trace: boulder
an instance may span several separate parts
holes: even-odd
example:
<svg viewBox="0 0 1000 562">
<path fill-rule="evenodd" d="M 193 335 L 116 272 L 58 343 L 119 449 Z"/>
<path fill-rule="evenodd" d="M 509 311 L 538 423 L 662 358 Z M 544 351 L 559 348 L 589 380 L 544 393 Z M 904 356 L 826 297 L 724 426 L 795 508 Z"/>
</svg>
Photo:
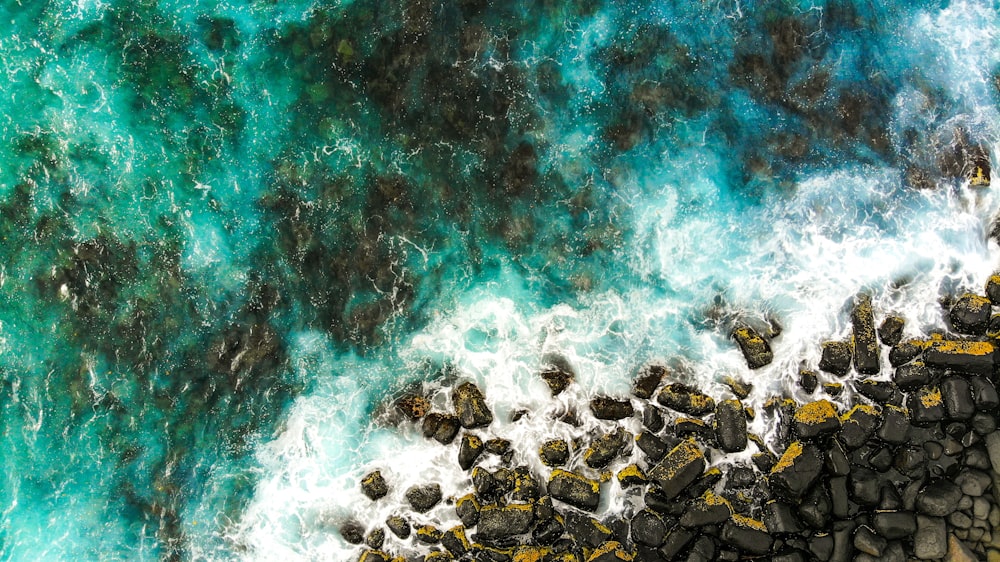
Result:
<svg viewBox="0 0 1000 562">
<path fill-rule="evenodd" d="M 878 381 L 870 379 L 863 379 L 854 383 L 854 389 L 863 396 L 879 404 L 884 404 L 890 401 L 896 392 L 896 388 L 895 384 L 889 381 Z"/>
<path fill-rule="evenodd" d="M 738 399 L 746 399 L 750 394 L 753 388 L 753 385 L 742 380 L 732 376 L 728 376 L 723 379 L 723 383 L 729 388 Z"/>
<path fill-rule="evenodd" d="M 879 357 L 880 353 L 870 296 L 862 295 L 857 298 L 851 315 L 853 332 L 853 354 L 854 366 L 858 373 L 869 375 L 877 374 L 880 369 Z"/>
<path fill-rule="evenodd" d="M 686 527 L 701 527 L 719 524 L 729 520 L 733 512 L 733 508 L 726 499 L 708 490 L 699 497 L 689 501 L 685 510 L 680 519 L 680 524 Z"/>
<path fill-rule="evenodd" d="M 460 441 L 458 456 L 458 462 L 460 467 L 464 470 L 469 470 L 484 450 L 484 445 L 481 439 L 477 436 L 473 434 L 464 434 Z"/>
<path fill-rule="evenodd" d="M 391 515 L 386 520 L 386 524 L 390 531 L 399 538 L 404 540 L 410 537 L 411 531 L 410 523 L 405 519 L 397 515 Z"/>
<path fill-rule="evenodd" d="M 843 376 L 847 374 L 851 368 L 852 358 L 852 353 L 851 346 L 848 342 L 838 341 L 830 341 L 821 343 L 821 359 L 818 367 L 823 371 L 839 376 Z"/>
<path fill-rule="evenodd" d="M 715 403 L 713 399 L 692 387 L 679 383 L 674 383 L 664 387 L 657 396 L 657 401 L 664 406 L 685 414 L 698 417 L 703 416 L 713 411 L 715 407 Z"/>
<path fill-rule="evenodd" d="M 954 330 L 959 334 L 979 336 L 985 335 L 988 328 L 991 312 L 991 301 L 986 297 L 973 294 L 964 294 L 953 305 L 949 313 L 949 319 Z"/>
<path fill-rule="evenodd" d="M 872 516 L 872 526 L 881 536 L 889 540 L 906 539 L 912 537 L 916 531 L 917 525 L 915 516 L 912 512 L 906 511 L 876 511 Z"/>
<path fill-rule="evenodd" d="M 436 412 L 432 412 L 424 417 L 422 425 L 422 432 L 425 438 L 432 438 L 443 444 L 450 444 L 456 436 L 461 426 L 458 417 L 450 414 Z"/>
<path fill-rule="evenodd" d="M 887 443 L 892 444 L 901 444 L 907 442 L 909 431 L 911 426 L 909 416 L 909 412 L 905 409 L 891 405 L 886 405 L 883 409 L 882 423 L 876 433 L 878 437 Z"/>
<path fill-rule="evenodd" d="M 632 555 L 626 548 L 626 547 L 617 541 L 606 541 L 592 551 L 586 562 L 620 562 L 632 559 Z"/>
<path fill-rule="evenodd" d="M 745 358 L 750 369 L 758 369 L 771 363 L 773 359 L 773 353 L 767 341 L 755 330 L 749 327 L 739 327 L 733 333 L 733 337 L 737 342 Z"/>
<path fill-rule="evenodd" d="M 888 544 L 887 540 L 877 535 L 871 528 L 866 525 L 862 525 L 855 531 L 854 536 L 853 544 L 856 549 L 872 556 L 882 556 Z"/>
<path fill-rule="evenodd" d="M 792 505 L 776 500 L 770 500 L 765 504 L 763 512 L 763 520 L 769 531 L 778 534 L 787 534 L 798 533 L 803 530 L 801 519 Z"/>
<path fill-rule="evenodd" d="M 623 489 L 626 488 L 637 485 L 644 485 L 648 480 L 648 479 L 645 473 L 637 464 L 634 463 L 627 466 L 618 472 L 617 477 L 619 484 Z"/>
<path fill-rule="evenodd" d="M 433 525 L 428 524 L 416 528 L 415 533 L 415 537 L 418 542 L 425 544 L 432 545 L 440 543 L 443 536 L 443 532 Z"/>
<path fill-rule="evenodd" d="M 479 519 L 476 529 L 477 538 L 490 541 L 523 534 L 529 532 L 534 518 L 533 510 L 531 504 L 509 504 L 500 506 L 491 505 L 481 507 L 479 514 Z"/>
<path fill-rule="evenodd" d="M 985 377 L 979 376 L 973 376 L 968 378 L 971 393 L 977 410 L 984 411 L 990 411 L 1000 407 L 1000 397 L 993 383 Z"/>
<path fill-rule="evenodd" d="M 628 399 L 620 400 L 605 396 L 599 396 L 592 399 L 590 403 L 590 410 L 597 419 L 608 420 L 620 420 L 631 417 L 634 413 L 634 409 L 631 403 Z"/>
<path fill-rule="evenodd" d="M 479 514 L 481 507 L 479 502 L 476 498 L 474 494 L 467 494 L 456 501 L 455 507 L 457 516 L 465 527 L 474 527 L 478 522 Z"/>
<path fill-rule="evenodd" d="M 793 429 L 800 439 L 813 439 L 836 432 L 840 427 L 841 423 L 834 405 L 829 400 L 818 400 L 804 405 L 797 409 L 793 417 Z"/>
<path fill-rule="evenodd" d="M 878 407 L 866 405 L 856 405 L 841 417 L 840 440 L 848 449 L 857 449 L 870 439 L 878 428 L 881 417 Z"/>
<path fill-rule="evenodd" d="M 464 382 L 454 389 L 451 396 L 454 408 L 460 423 L 466 429 L 485 427 L 491 424 L 493 420 L 493 415 L 486 404 L 485 399 L 480 389 L 474 384 L 470 382 Z"/>
<path fill-rule="evenodd" d="M 539 455 L 543 464 L 553 467 L 563 465 L 568 461 L 569 455 L 569 448 L 566 441 L 559 439 L 555 439 L 544 442 L 539 450 Z"/>
<path fill-rule="evenodd" d="M 689 485 L 701 476 L 705 469 L 706 463 L 704 455 L 693 439 L 688 439 L 683 441 L 671 450 L 648 474 L 649 479 L 657 485 L 664 497 L 668 500 L 674 499 Z"/>
<path fill-rule="evenodd" d="M 892 378 L 897 387 L 905 391 L 911 390 L 930 383 L 931 378 L 931 374 L 925 363 L 918 361 L 914 361 L 898 367 L 893 372 Z"/>
<path fill-rule="evenodd" d="M 917 530 L 913 537 L 913 552 L 916 558 L 923 560 L 933 560 L 943 558 L 947 552 L 947 526 L 943 518 L 918 515 L 917 520 Z"/>
<path fill-rule="evenodd" d="M 641 511 L 632 518 L 630 536 L 635 543 L 654 548 L 658 547 L 663 543 L 667 530 L 666 524 L 661 516 L 650 510 L 646 509 Z"/>
<path fill-rule="evenodd" d="M 574 512 L 571 512 L 566 514 L 566 533 L 576 542 L 577 546 L 590 549 L 595 548 L 599 546 L 606 541 L 612 538 L 613 532 L 608 526 L 590 516 Z"/>
<path fill-rule="evenodd" d="M 938 387 L 925 386 L 918 389 L 907 396 L 907 407 L 910 413 L 911 422 L 915 425 L 922 426 L 927 426 L 939 422 L 945 418 L 945 409 L 941 391 Z"/>
<path fill-rule="evenodd" d="M 799 371 L 799 378 L 798 382 L 800 387 L 808 394 L 810 394 L 815 391 L 818 386 L 818 379 L 817 374 L 813 371 L 804 369 Z"/>
<path fill-rule="evenodd" d="M 460 558 L 470 552 L 472 546 L 466 535 L 464 526 L 459 525 L 449 529 L 443 533 L 440 543 L 456 558 Z"/>
<path fill-rule="evenodd" d="M 949 418 L 957 420 L 963 420 L 971 418 L 976 412 L 976 405 L 973 399 L 972 390 L 969 383 L 964 377 L 954 376 L 943 380 L 940 387 L 946 413 Z"/>
<path fill-rule="evenodd" d="M 346 542 L 350 544 L 359 545 L 363 543 L 365 536 L 365 529 L 361 524 L 355 521 L 346 521 L 339 529 L 341 535 Z"/>
<path fill-rule="evenodd" d="M 583 457 L 585 463 L 588 467 L 597 469 L 605 467 L 615 458 L 620 454 L 630 437 L 628 433 L 623 428 L 619 427 L 614 432 L 605 434 L 591 442 L 591 444 L 585 451 Z"/>
<path fill-rule="evenodd" d="M 887 316 L 878 328 L 878 337 L 883 344 L 890 347 L 897 345 L 901 341 L 903 329 L 905 325 L 905 320 L 898 316 Z"/>
<path fill-rule="evenodd" d="M 361 481 L 361 487 L 364 494 L 373 501 L 377 500 L 387 495 L 388 491 L 387 484 L 380 471 L 376 470 L 363 477 Z"/>
<path fill-rule="evenodd" d="M 650 464 L 655 464 L 661 460 L 668 450 L 668 446 L 659 437 L 647 431 L 640 434 L 636 437 L 636 444 L 645 454 Z"/>
<path fill-rule="evenodd" d="M 953 370 L 953 372 L 974 375 L 991 375 L 995 364 L 995 347 L 993 343 L 982 341 L 952 340 L 930 340 L 925 343 L 926 348 L 923 353 L 923 359 L 927 366 Z"/>
<path fill-rule="evenodd" d="M 737 452 L 745 450 L 748 444 L 747 431 L 747 422 L 743 404 L 738 400 L 727 400 L 719 403 L 716 408 L 715 421 L 715 437 L 719 448 L 726 452 Z"/>
<path fill-rule="evenodd" d="M 430 411 L 431 407 L 430 401 L 425 397 L 417 395 L 406 395 L 397 400 L 395 404 L 396 409 L 408 418 L 414 421 L 420 419 Z"/>
<path fill-rule="evenodd" d="M 896 367 L 908 363 L 920 355 L 924 348 L 924 342 L 920 340 L 906 340 L 891 347 L 889 354 L 889 361 L 891 366 Z"/>
<path fill-rule="evenodd" d="M 666 373 L 666 369 L 663 365 L 648 365 L 640 371 L 633 384 L 633 395 L 641 399 L 646 400 L 651 398 L 662 381 Z"/>
<path fill-rule="evenodd" d="M 773 541 L 766 527 L 761 521 L 740 515 L 734 514 L 723 526 L 720 537 L 725 542 L 748 554 L 757 555 L 766 554 L 770 549 Z"/>
<path fill-rule="evenodd" d="M 801 442 L 795 441 L 789 445 L 779 460 L 772 468 L 768 477 L 772 490 L 784 498 L 793 500 L 802 496 L 819 476 L 823 467 L 823 456 L 813 445 L 805 445 Z"/>
<path fill-rule="evenodd" d="M 436 483 L 431 484 L 412 486 L 406 491 L 405 496 L 407 501 L 414 510 L 419 513 L 425 513 L 438 504 L 442 498 L 441 486 Z"/>
<path fill-rule="evenodd" d="M 958 509 L 958 505 L 963 495 L 962 491 L 959 486 L 950 481 L 941 479 L 931 482 L 924 487 L 917 496 L 915 504 L 917 511 L 925 515 L 936 517 L 945 517 Z"/>
<path fill-rule="evenodd" d="M 656 433 L 662 430 L 665 425 L 665 420 L 662 411 L 658 408 L 648 403 L 644 405 L 642 416 L 643 426 L 651 432 Z"/>
<path fill-rule="evenodd" d="M 548 493 L 554 498 L 577 508 L 591 511 L 595 511 L 600 502 L 600 486 L 598 482 L 576 473 L 558 469 L 554 469 L 548 482 Z"/>
</svg>

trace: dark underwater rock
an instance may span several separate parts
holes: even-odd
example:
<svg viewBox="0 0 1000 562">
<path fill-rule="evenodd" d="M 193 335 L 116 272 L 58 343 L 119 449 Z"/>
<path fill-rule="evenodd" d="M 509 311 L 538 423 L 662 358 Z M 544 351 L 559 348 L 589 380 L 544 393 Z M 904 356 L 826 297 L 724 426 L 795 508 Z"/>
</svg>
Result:
<svg viewBox="0 0 1000 562">
<path fill-rule="evenodd" d="M 397 515 L 391 515 L 386 520 L 386 525 L 392 533 L 401 539 L 405 539 L 409 538 L 411 531 L 410 523 L 405 519 Z"/>
<path fill-rule="evenodd" d="M 737 342 L 747 362 L 750 369 L 757 369 L 770 364 L 773 360 L 773 353 L 768 342 L 755 330 L 752 328 L 744 326 L 736 329 L 733 333 L 733 337 Z"/>
<path fill-rule="evenodd" d="M 666 373 L 666 367 L 653 364 L 642 369 L 633 384 L 633 395 L 642 399 L 647 399 L 651 398 L 662 381 Z"/>
<path fill-rule="evenodd" d="M 540 375 L 549 387 L 553 396 L 560 394 L 574 381 L 575 375 L 572 368 L 567 361 L 561 358 L 550 359 L 549 364 L 543 369 Z"/>
<path fill-rule="evenodd" d="M 431 408 L 431 404 L 429 400 L 421 396 L 413 395 L 408 395 L 400 398 L 395 404 L 396 409 L 413 421 L 420 419 L 428 413 Z"/>
<path fill-rule="evenodd" d="M 344 540 L 350 544 L 359 545 L 363 543 L 365 534 L 365 528 L 359 523 L 355 521 L 349 521 L 340 526 L 340 533 Z"/>
<path fill-rule="evenodd" d="M 474 384 L 470 382 L 464 382 L 454 389 L 451 396 L 455 411 L 462 427 L 469 429 L 484 427 L 490 425 L 493 420 L 493 415 L 486 404 L 485 399 L 480 389 Z"/>
</svg>

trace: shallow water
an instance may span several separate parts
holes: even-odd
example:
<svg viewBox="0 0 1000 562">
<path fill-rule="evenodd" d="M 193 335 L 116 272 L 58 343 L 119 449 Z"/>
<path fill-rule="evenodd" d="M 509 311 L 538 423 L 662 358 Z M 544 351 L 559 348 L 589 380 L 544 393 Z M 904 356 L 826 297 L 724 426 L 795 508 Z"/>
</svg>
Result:
<svg viewBox="0 0 1000 562">
<path fill-rule="evenodd" d="M 449 448 L 427 445 L 414 429 L 380 422 L 385 401 L 410 384 L 437 387 L 454 376 L 479 382 L 498 418 L 490 432 L 516 438 L 518 457 L 528 463 L 542 438 L 582 435 L 598 424 L 552 429 L 546 415 L 594 393 L 623 393 L 642 364 L 664 360 L 678 377 L 711 388 L 729 373 L 753 380 L 756 399 L 794 388 L 799 364 L 816 365 L 820 341 L 849 335 L 846 306 L 858 292 L 872 293 L 877 314 L 901 313 L 909 336 L 941 324 L 939 298 L 981 288 L 998 263 L 996 241 L 988 238 L 999 204 L 991 189 L 970 187 L 959 151 L 978 148 L 997 163 L 1000 114 L 1000 15 L 992 2 L 770 2 L 755 8 L 736 2 L 512 2 L 413 0 L 389 6 L 376 2 L 53 2 L 0 3 L 1 34 L 0 163 L 0 559 L 18 560 L 105 559 L 347 559 L 352 553 L 335 530 L 346 518 L 372 515 L 356 484 L 373 467 L 392 474 L 396 500 L 409 482 L 439 479 L 448 493 L 463 485 Z M 735 320 L 781 323 L 773 364 L 751 374 L 728 334 Z M 567 359 L 579 382 L 554 401 L 537 372 L 553 355 Z M 507 421 L 517 408 L 532 412 L 518 424 Z"/>
</svg>

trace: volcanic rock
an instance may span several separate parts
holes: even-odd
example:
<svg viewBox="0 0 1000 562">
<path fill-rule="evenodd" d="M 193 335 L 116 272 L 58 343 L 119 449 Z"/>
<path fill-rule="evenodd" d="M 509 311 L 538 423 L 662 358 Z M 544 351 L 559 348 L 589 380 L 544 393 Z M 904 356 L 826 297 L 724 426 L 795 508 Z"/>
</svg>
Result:
<svg viewBox="0 0 1000 562">
<path fill-rule="evenodd" d="M 773 359 L 773 353 L 767 341 L 757 332 L 753 328 L 747 327 L 740 327 L 733 332 L 733 336 L 736 340 L 747 362 L 750 369 L 757 369 L 771 363 Z"/>
<path fill-rule="evenodd" d="M 968 380 L 973 399 L 977 409 L 981 411 L 988 411 L 993 410 L 1000 406 L 1000 397 L 993 383 L 985 377 L 979 376 L 971 376 Z"/>
<path fill-rule="evenodd" d="M 566 533 L 576 542 L 578 546 L 589 548 L 594 548 L 600 545 L 612 537 L 613 531 L 607 526 L 592 517 L 574 512 L 569 512 L 566 517 Z"/>
<path fill-rule="evenodd" d="M 976 413 L 976 405 L 973 399 L 972 390 L 968 381 L 964 377 L 953 376 L 945 379 L 941 384 L 941 391 L 946 413 L 949 418 L 954 419 L 962 420 L 970 418 Z"/>
<path fill-rule="evenodd" d="M 693 416 L 703 416 L 713 411 L 715 407 L 715 401 L 710 397 L 689 386 L 679 383 L 672 383 L 661 390 L 657 397 L 657 401 L 662 405 L 679 412 Z"/>
<path fill-rule="evenodd" d="M 534 516 L 531 504 L 509 504 L 501 506 L 483 506 L 480 510 L 478 523 L 476 529 L 476 537 L 485 540 L 494 540 L 527 533 L 530 529 Z"/>
<path fill-rule="evenodd" d="M 881 556 L 888 545 L 886 539 L 879 536 L 874 533 L 871 528 L 866 525 L 862 525 L 855 531 L 853 544 L 856 549 L 872 556 Z"/>
<path fill-rule="evenodd" d="M 892 378 L 897 387 L 906 391 L 928 384 L 931 380 L 931 376 L 930 372 L 924 363 L 920 361 L 915 361 L 899 366 L 894 370 Z"/>
<path fill-rule="evenodd" d="M 442 498 L 441 486 L 435 483 L 419 486 L 413 486 L 408 489 L 405 494 L 406 499 L 413 509 L 419 513 L 424 513 L 428 511 L 438 504 Z"/>
<path fill-rule="evenodd" d="M 956 510 L 963 495 L 962 490 L 955 483 L 945 480 L 937 480 L 926 485 L 917 496 L 915 505 L 917 510 L 923 514 L 936 517 L 945 517 Z"/>
<path fill-rule="evenodd" d="M 748 445 L 747 432 L 747 422 L 743 404 L 738 400 L 727 400 L 719 403 L 716 408 L 715 421 L 715 428 L 716 440 L 720 449 L 726 452 L 736 452 L 744 450 Z"/>
<path fill-rule="evenodd" d="M 627 488 L 636 485 L 642 485 L 646 483 L 648 479 L 645 473 L 637 464 L 634 463 L 627 466 L 618 472 L 617 477 L 619 483 L 622 488 Z"/>
<path fill-rule="evenodd" d="M 788 499 L 797 499 L 809 488 L 819 475 L 823 467 L 823 457 L 813 445 L 805 445 L 797 441 L 790 444 L 781 457 L 771 470 L 769 480 L 772 488 L 775 492 Z"/>
<path fill-rule="evenodd" d="M 551 474 L 548 484 L 549 495 L 572 506 L 589 511 L 595 511 L 600 502 L 600 486 L 598 482 L 578 474 L 560 469 L 555 469 Z"/>
<path fill-rule="evenodd" d="M 893 382 L 887 381 L 878 381 L 870 379 L 865 379 L 854 382 L 854 388 L 858 393 L 875 402 L 882 404 L 889 402 L 893 397 L 896 392 L 896 388 Z"/>
<path fill-rule="evenodd" d="M 766 528 L 761 521 L 740 515 L 734 514 L 723 526 L 720 537 L 725 542 L 749 554 L 760 555 L 766 554 L 770 549 L 773 541 Z"/>
<path fill-rule="evenodd" d="M 422 432 L 425 438 L 432 438 L 443 444 L 450 444 L 454 439 L 460 428 L 459 418 L 453 415 L 436 412 L 432 412 L 424 417 L 422 425 Z"/>
<path fill-rule="evenodd" d="M 644 405 L 642 417 L 643 426 L 651 432 L 656 433 L 662 430 L 665 425 L 664 417 L 662 411 L 658 408 L 648 403 Z"/>
<path fill-rule="evenodd" d="M 671 450 L 658 465 L 648 472 L 648 478 L 657 485 L 666 499 L 671 500 L 678 496 L 684 489 L 702 475 L 706 465 L 705 456 L 692 439 L 683 441 Z"/>
<path fill-rule="evenodd" d="M 464 470 L 469 470 L 484 450 L 484 445 L 481 439 L 477 436 L 473 434 L 464 434 L 461 439 L 459 448 L 458 459 L 459 466 Z"/>
<path fill-rule="evenodd" d="M 408 395 L 400 398 L 395 404 L 396 409 L 413 421 L 420 419 L 430 411 L 431 405 L 430 401 L 426 398 L 418 395 Z"/>
<path fill-rule="evenodd" d="M 849 371 L 851 366 L 852 358 L 851 347 L 849 343 L 840 341 L 828 341 L 821 344 L 822 350 L 819 368 L 823 371 L 839 376 L 845 376 Z"/>
<path fill-rule="evenodd" d="M 405 539 L 409 538 L 411 531 L 410 523 L 405 519 L 397 515 L 391 515 L 386 520 L 386 524 L 390 531 L 400 539 Z"/>
<path fill-rule="evenodd" d="M 900 444 L 906 442 L 910 426 L 910 422 L 908 412 L 904 409 L 891 405 L 887 405 L 883 410 L 882 424 L 877 431 L 878 437 L 884 441 L 891 444 Z"/>
<path fill-rule="evenodd" d="M 902 337 L 903 329 L 905 325 L 905 320 L 898 316 L 887 316 L 878 328 L 878 337 L 883 344 L 892 347 L 899 343 Z"/>
<path fill-rule="evenodd" d="M 485 427 L 491 424 L 493 420 L 493 415 L 486 404 L 485 399 L 480 389 L 474 384 L 470 382 L 464 382 L 454 389 L 451 396 L 455 411 L 462 427 L 469 429 Z"/>
<path fill-rule="evenodd" d="M 981 336 L 986 334 L 991 312 L 991 301 L 986 297 L 973 294 L 964 294 L 956 301 L 950 310 L 949 319 L 955 331 L 960 334 Z"/>
<path fill-rule="evenodd" d="M 654 512 L 647 509 L 641 511 L 632 518 L 631 523 L 631 537 L 634 542 L 654 548 L 660 546 L 663 542 L 666 534 L 667 528 L 662 518 Z"/>
<path fill-rule="evenodd" d="M 916 532 L 917 526 L 915 515 L 911 512 L 907 511 L 876 511 L 872 517 L 872 525 L 879 534 L 889 540 L 903 539 L 911 537 Z"/>
<path fill-rule="evenodd" d="M 459 525 L 449 529 L 443 533 L 440 542 L 455 558 L 460 558 L 470 551 L 472 546 L 466 535 L 464 526 Z"/>
<path fill-rule="evenodd" d="M 608 420 L 621 420 L 630 417 L 634 414 L 633 406 L 629 400 L 618 400 L 610 397 L 600 396 L 592 399 L 590 403 L 590 410 L 597 419 Z"/>
<path fill-rule="evenodd" d="M 820 400 L 805 404 L 796 411 L 793 417 L 793 424 L 796 434 L 802 439 L 812 439 L 835 432 L 840 427 L 841 423 L 835 408 L 829 400 Z"/>
<path fill-rule="evenodd" d="M 992 374 L 995 362 L 995 347 L 993 343 L 989 342 L 958 340 L 931 340 L 926 343 L 926 348 L 923 353 L 923 360 L 928 366 L 951 370 L 958 373 L 988 375 Z"/>
<path fill-rule="evenodd" d="M 777 534 L 786 534 L 797 533 L 803 530 L 799 517 L 794 508 L 790 504 L 775 500 L 771 500 L 765 504 L 763 512 L 763 520 L 768 530 Z"/>
<path fill-rule="evenodd" d="M 941 391 L 938 387 L 933 387 L 925 386 L 909 394 L 907 398 L 907 407 L 910 413 L 911 422 L 916 425 L 926 426 L 943 420 L 945 416 L 945 409 Z"/>
<path fill-rule="evenodd" d="M 474 527 L 478 522 L 481 505 L 473 494 L 468 494 L 456 500 L 456 514 L 466 528 Z"/>
<path fill-rule="evenodd" d="M 876 374 L 880 371 L 879 357 L 880 351 L 877 339 L 870 296 L 865 295 L 858 298 L 851 314 L 853 331 L 853 356 L 855 368 L 858 373 L 869 375 Z"/>
<path fill-rule="evenodd" d="M 544 367 L 541 373 L 541 377 L 549 387 L 553 396 L 560 394 L 572 383 L 575 377 L 572 368 L 565 359 L 558 357 L 550 360 L 549 364 Z"/>
<path fill-rule="evenodd" d="M 920 355 L 924 347 L 923 342 L 919 340 L 906 340 L 891 347 L 889 354 L 889 359 L 891 366 L 896 367 L 908 363 Z"/>
<path fill-rule="evenodd" d="M 815 391 L 818 385 L 818 378 L 816 372 L 809 370 L 801 370 L 799 373 L 799 385 L 806 393 L 810 394 Z"/>
<path fill-rule="evenodd" d="M 339 530 L 341 535 L 347 543 L 357 545 L 362 544 L 364 540 L 365 530 L 361 524 L 355 521 L 349 521 L 340 526 Z"/>
<path fill-rule="evenodd" d="M 709 490 L 700 496 L 688 502 L 687 507 L 680 519 L 680 524 L 686 527 L 700 527 L 722 523 L 728 520 L 733 513 L 732 507 L 726 499 L 713 493 Z"/>
<path fill-rule="evenodd" d="M 608 465 L 614 458 L 618 456 L 628 441 L 630 435 L 623 428 L 619 427 L 612 433 L 605 434 L 593 441 L 588 449 L 585 450 L 583 458 L 586 465 L 591 468 L 602 468 Z"/>
<path fill-rule="evenodd" d="M 388 492 L 388 487 L 380 471 L 377 470 L 365 475 L 361 481 L 361 487 L 364 494 L 373 501 L 377 500 L 385 496 Z"/>
<path fill-rule="evenodd" d="M 565 440 L 555 439 L 544 442 L 539 450 L 539 455 L 543 464 L 553 467 L 563 465 L 568 461 L 569 455 L 569 447 Z"/>
<path fill-rule="evenodd" d="M 641 371 L 634 381 L 632 394 L 639 398 L 646 400 L 652 397 L 656 389 L 660 384 L 666 372 L 666 368 L 660 365 L 649 365 Z"/>
</svg>

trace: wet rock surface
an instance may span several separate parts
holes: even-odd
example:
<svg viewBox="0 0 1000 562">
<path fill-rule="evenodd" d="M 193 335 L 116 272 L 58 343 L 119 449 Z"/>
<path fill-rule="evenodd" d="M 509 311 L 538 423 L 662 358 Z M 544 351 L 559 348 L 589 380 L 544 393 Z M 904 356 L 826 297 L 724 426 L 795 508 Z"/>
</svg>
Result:
<svg viewBox="0 0 1000 562">
<path fill-rule="evenodd" d="M 479 388 L 467 383 L 451 392 L 454 412 L 428 412 L 413 421 L 429 439 L 453 448 L 460 467 L 470 475 L 460 498 L 445 498 L 435 483 L 410 487 L 403 495 L 416 517 L 391 516 L 378 526 L 349 521 L 339 527 L 343 540 L 360 547 L 359 559 L 376 560 L 423 552 L 429 560 L 556 560 L 561 562 L 765 559 L 787 561 L 977 560 L 1000 556 L 1000 545 L 993 542 L 1000 519 L 996 482 L 1000 482 L 1000 401 L 994 381 L 994 342 L 984 336 L 944 335 L 902 341 L 903 318 L 889 316 L 875 329 L 878 313 L 866 297 L 858 297 L 851 311 L 851 340 L 819 343 L 818 364 L 801 366 L 795 392 L 827 388 L 828 398 L 797 401 L 787 396 L 772 396 L 758 409 L 752 406 L 754 388 L 736 376 L 721 377 L 711 391 L 671 380 L 665 367 L 643 366 L 634 382 L 630 399 L 598 395 L 572 412 L 590 408 L 589 427 L 580 416 L 568 431 L 527 452 L 517 439 L 489 433 L 494 419 Z M 361 478 L 360 490 L 374 502 L 383 502 L 393 489 L 377 470 Z M 451 509 L 462 525 L 429 523 L 424 514 L 439 513 Z M 474 427 L 483 434 L 463 433 L 457 443 L 452 442 L 462 427 Z M 883 352 L 890 357 L 891 370 L 880 367 Z M 753 433 L 752 427 L 767 427 L 764 438 Z"/>
</svg>

